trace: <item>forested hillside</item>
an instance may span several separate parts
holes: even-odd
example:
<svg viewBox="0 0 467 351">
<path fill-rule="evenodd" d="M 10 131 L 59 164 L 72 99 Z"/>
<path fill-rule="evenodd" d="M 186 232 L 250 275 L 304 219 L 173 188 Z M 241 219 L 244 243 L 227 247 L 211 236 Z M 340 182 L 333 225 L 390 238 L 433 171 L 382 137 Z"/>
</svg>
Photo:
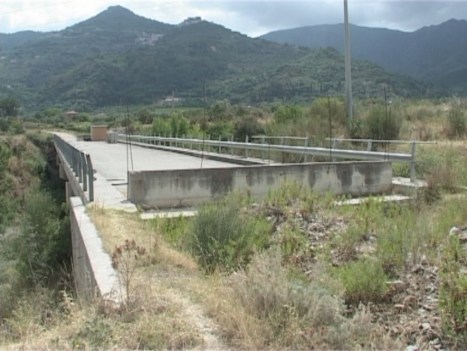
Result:
<svg viewBox="0 0 467 351">
<path fill-rule="evenodd" d="M 84 109 L 111 105 L 152 103 L 174 94 L 192 103 L 202 100 L 204 85 L 209 98 L 254 103 L 262 100 L 269 101 L 276 99 L 308 100 L 314 97 L 343 92 L 342 56 L 336 52 L 318 51 L 275 43 L 261 39 L 253 39 L 213 23 L 200 20 L 185 22 L 177 26 L 165 24 L 136 15 L 122 7 L 114 6 L 90 19 L 60 31 L 49 33 L 29 33 L 28 40 L 18 36 L 10 37 L 17 39 L 1 47 L 0 74 L 0 96 L 16 96 L 22 101 L 22 105 L 32 109 L 53 104 L 67 108 Z M 406 96 L 422 96 L 431 90 L 425 85 L 404 77 L 388 73 L 372 64 L 355 61 L 355 92 L 364 96 L 380 94 L 385 85 L 397 95 Z"/>
<path fill-rule="evenodd" d="M 380 28 L 371 28 L 351 25 L 351 44 L 353 58 L 367 60 L 381 66 L 390 71 L 435 84 L 444 89 L 463 94 L 467 93 L 467 21 L 453 19 L 441 24 L 425 27 L 413 32 L 405 32 Z M 280 43 L 285 43 L 317 49 L 331 47 L 342 53 L 344 48 L 343 23 L 334 25 L 325 25 L 311 26 L 273 32 L 266 34 L 261 38 Z"/>
</svg>

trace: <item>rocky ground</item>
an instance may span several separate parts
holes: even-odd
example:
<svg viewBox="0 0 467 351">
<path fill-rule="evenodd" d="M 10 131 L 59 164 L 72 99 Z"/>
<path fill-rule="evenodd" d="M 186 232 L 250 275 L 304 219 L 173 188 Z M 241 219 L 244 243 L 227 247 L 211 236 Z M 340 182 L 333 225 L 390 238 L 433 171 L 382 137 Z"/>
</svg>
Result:
<svg viewBox="0 0 467 351">
<path fill-rule="evenodd" d="M 450 340 L 443 333 L 439 305 L 439 267 L 432 265 L 426 257 L 422 256 L 416 265 L 409 267 L 394 280 L 388 281 L 389 289 L 383 303 L 369 304 L 374 322 L 381 326 L 393 337 L 404 341 L 407 346 L 407 351 L 426 350 L 438 350 L 451 349 Z M 317 253 L 323 251 L 334 239 L 348 228 L 349 220 L 341 216 L 321 214 L 320 213 L 306 214 L 292 206 L 285 212 L 277 208 L 271 207 L 265 209 L 268 219 L 273 222 L 276 234 L 280 234 L 286 226 L 294 225 L 309 238 L 309 250 L 305 250 L 306 254 L 292 257 L 292 262 L 300 267 L 303 272 L 310 274 L 318 259 Z M 337 266 L 363 255 L 370 255 L 376 251 L 376 237 L 369 233 L 350 250 L 335 248 L 330 249 L 332 265 Z M 458 235 L 463 246 L 467 251 L 467 228 L 452 228 L 450 235 Z M 348 306 L 349 316 L 355 311 L 356 307 Z"/>
</svg>

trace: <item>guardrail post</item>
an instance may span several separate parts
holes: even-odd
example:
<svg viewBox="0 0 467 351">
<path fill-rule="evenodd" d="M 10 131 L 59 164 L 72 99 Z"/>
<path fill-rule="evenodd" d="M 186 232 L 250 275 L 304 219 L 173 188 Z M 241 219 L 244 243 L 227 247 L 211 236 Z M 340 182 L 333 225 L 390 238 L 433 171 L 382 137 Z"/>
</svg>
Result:
<svg viewBox="0 0 467 351">
<path fill-rule="evenodd" d="M 337 143 L 337 139 L 334 138 L 332 141 L 332 145 L 331 149 L 332 150 L 336 149 Z M 331 161 L 334 162 L 336 162 L 336 158 L 335 157 L 331 157 Z M 331 155 L 332 155 L 332 151 L 331 150 Z"/>
<path fill-rule="evenodd" d="M 281 163 L 284 163 L 285 159 L 285 153 L 283 152 L 281 152 Z M 281 142 L 281 145 L 285 145 L 285 138 L 283 137 L 280 138 Z"/>
<path fill-rule="evenodd" d="M 78 151 L 76 155 L 78 168 L 78 179 L 79 183 L 82 183 L 83 181 L 83 171 L 84 173 L 83 165 L 82 161 L 81 152 Z"/>
<path fill-rule="evenodd" d="M 221 154 L 221 145 L 220 144 L 221 140 L 221 136 L 220 135 L 218 139 L 219 141 L 218 153 Z"/>
<path fill-rule="evenodd" d="M 231 155 L 235 154 L 234 153 L 234 151 L 232 147 L 231 148 Z M 231 139 L 230 142 L 233 142 L 233 137 L 234 139 L 233 134 L 230 139 Z"/>
<path fill-rule="evenodd" d="M 75 151 L 77 150 L 73 149 L 72 152 L 72 161 L 73 165 L 72 166 L 75 176 L 79 175 L 78 174 L 78 164 L 77 155 Z"/>
<path fill-rule="evenodd" d="M 411 182 L 415 182 L 416 180 L 416 142 L 412 142 L 411 151 L 410 171 L 410 178 Z"/>
<path fill-rule="evenodd" d="M 89 189 L 88 195 L 89 201 L 92 202 L 94 201 L 94 172 L 92 164 L 90 155 L 88 154 L 86 154 L 87 167 L 88 177 L 88 186 L 89 184 L 88 191 Z"/>
<path fill-rule="evenodd" d="M 261 144 L 264 145 L 265 143 L 265 139 L 264 135 L 262 136 L 261 137 Z M 265 158 L 265 154 L 263 149 L 262 151 L 262 158 L 263 162 Z"/>
<path fill-rule="evenodd" d="M 83 191 L 87 191 L 88 187 L 87 165 L 85 153 L 81 152 L 80 154 L 82 165 L 82 183 Z"/>
<path fill-rule="evenodd" d="M 304 143 L 304 147 L 307 148 L 308 148 L 309 144 L 309 137 L 307 136 Z M 306 152 L 305 153 L 304 158 L 304 162 L 307 163 L 308 161 L 308 156 Z"/>
<path fill-rule="evenodd" d="M 246 147 L 245 150 L 245 158 L 248 158 L 249 156 L 248 147 Z M 249 140 L 249 136 L 247 135 L 246 134 L 245 143 L 248 144 Z"/>
<path fill-rule="evenodd" d="M 367 142 L 367 151 L 372 151 L 372 139 L 368 139 Z"/>
</svg>

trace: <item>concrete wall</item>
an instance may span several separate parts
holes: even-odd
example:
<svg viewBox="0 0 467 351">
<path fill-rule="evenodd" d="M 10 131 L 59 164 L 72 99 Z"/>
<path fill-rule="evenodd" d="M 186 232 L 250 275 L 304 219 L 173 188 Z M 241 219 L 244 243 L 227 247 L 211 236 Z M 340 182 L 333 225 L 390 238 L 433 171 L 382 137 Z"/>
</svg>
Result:
<svg viewBox="0 0 467 351">
<path fill-rule="evenodd" d="M 272 189 L 280 187 L 284 181 L 294 181 L 321 193 L 329 191 L 338 194 L 363 195 L 389 192 L 391 188 L 392 173 L 391 162 L 354 162 L 269 165 L 212 169 L 179 170 L 161 171 L 137 171 L 129 173 L 129 200 L 138 205 L 155 208 L 164 208 L 193 206 L 217 197 L 225 195 L 231 191 L 248 191 L 254 198 L 262 198 Z"/>
<path fill-rule="evenodd" d="M 91 127 L 91 141 L 106 141 L 107 139 L 107 130 L 108 130 L 107 126 L 98 125 L 94 125 L 92 126 Z"/>
<path fill-rule="evenodd" d="M 97 297 L 101 297 L 108 301 L 116 303 L 120 303 L 122 297 L 117 272 L 113 269 L 109 255 L 103 249 L 102 241 L 96 228 L 89 217 L 86 213 L 86 209 L 79 197 L 72 197 L 70 200 L 72 246 L 73 258 L 73 271 L 76 290 L 79 297 L 85 300 L 91 300 Z"/>
</svg>

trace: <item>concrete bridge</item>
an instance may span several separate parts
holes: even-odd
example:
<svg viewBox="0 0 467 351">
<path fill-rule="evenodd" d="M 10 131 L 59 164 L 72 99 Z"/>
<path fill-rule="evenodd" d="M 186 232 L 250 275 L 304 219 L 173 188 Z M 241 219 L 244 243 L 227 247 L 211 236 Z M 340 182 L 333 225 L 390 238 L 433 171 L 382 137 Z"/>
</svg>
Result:
<svg viewBox="0 0 467 351">
<path fill-rule="evenodd" d="M 132 144 L 78 141 L 67 135 L 60 135 L 56 142 L 62 173 L 68 181 L 70 194 L 81 196 L 84 203 L 89 202 L 89 193 L 90 183 L 86 188 L 86 182 L 94 178 L 92 202 L 112 207 L 128 207 L 132 204 L 147 208 L 164 209 L 196 206 L 213 198 L 225 195 L 232 191 L 246 191 L 255 198 L 263 198 L 272 189 L 279 187 L 285 181 L 293 181 L 319 192 L 328 192 L 358 196 L 391 192 L 392 173 L 391 163 L 387 161 L 356 161 L 289 164 L 280 164 L 254 158 L 215 154 L 206 152 L 192 151 L 171 146 L 164 146 L 138 142 Z M 68 169 L 66 156 L 66 152 L 77 153 L 81 155 L 67 158 L 78 160 L 75 173 Z M 71 146 L 71 151 L 63 150 Z M 93 161 L 83 162 L 88 159 Z"/>
<path fill-rule="evenodd" d="M 78 294 L 85 299 L 100 297 L 118 303 L 123 298 L 117 273 L 113 269 L 109 255 L 104 252 L 100 235 L 86 212 L 86 205 L 93 202 L 99 206 L 135 211 L 137 206 L 156 208 L 171 208 L 197 205 L 214 197 L 221 196 L 236 190 L 248 191 L 251 196 L 259 198 L 266 196 L 271 189 L 279 187 L 286 180 L 292 180 L 318 191 L 324 192 L 329 191 L 339 194 L 363 195 L 390 192 L 392 178 L 391 161 L 357 161 L 293 164 L 274 164 L 267 161 L 229 155 L 221 156 L 198 151 L 180 150 L 173 152 L 173 146 L 145 144 L 136 141 L 131 144 L 79 141 L 67 134 L 55 134 L 55 143 L 60 174 L 66 181 L 70 207 L 72 236 L 74 277 Z"/>
</svg>

